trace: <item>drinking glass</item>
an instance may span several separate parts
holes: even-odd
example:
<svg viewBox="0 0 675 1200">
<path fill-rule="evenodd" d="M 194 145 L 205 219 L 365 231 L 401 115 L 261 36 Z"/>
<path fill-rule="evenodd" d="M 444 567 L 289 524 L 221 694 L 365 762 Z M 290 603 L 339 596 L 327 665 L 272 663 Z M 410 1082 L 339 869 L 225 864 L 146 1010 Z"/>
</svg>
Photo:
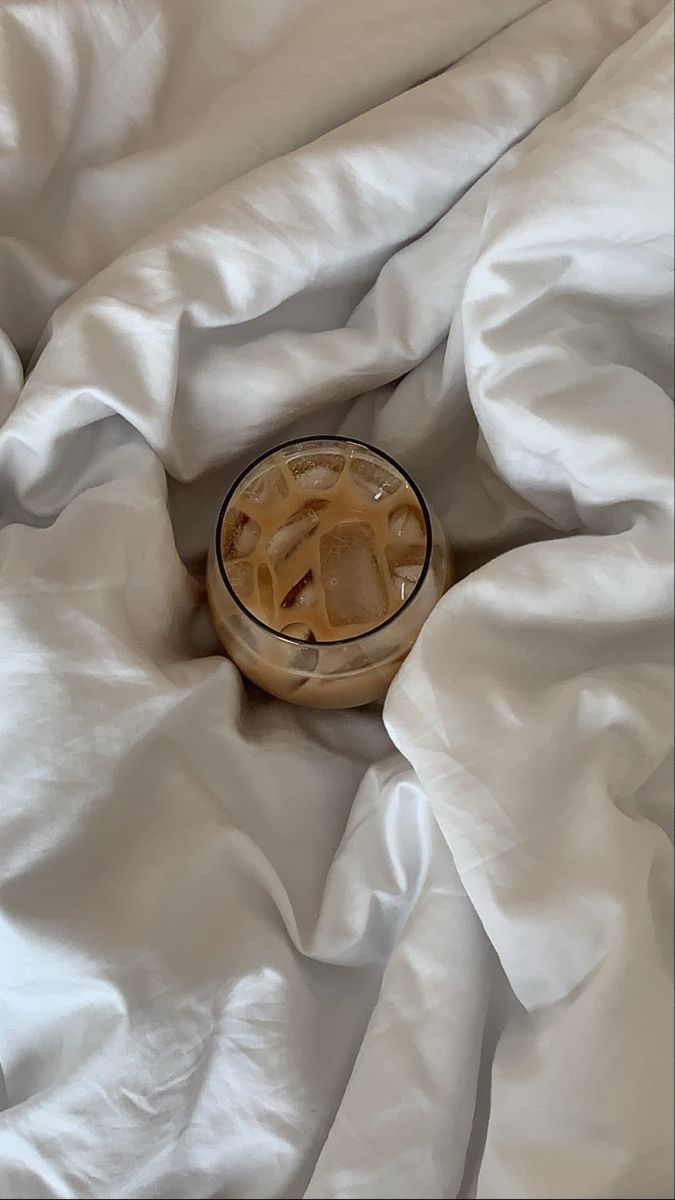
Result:
<svg viewBox="0 0 675 1200">
<path fill-rule="evenodd" d="M 408 473 L 388 455 L 364 442 L 332 435 L 285 442 L 258 458 L 240 474 L 225 497 L 216 524 L 207 567 L 207 596 L 216 631 L 226 653 L 247 678 L 274 696 L 297 705 L 320 708 L 343 708 L 363 705 L 382 698 L 435 604 L 453 581 L 452 555 L 441 523 Z"/>
</svg>

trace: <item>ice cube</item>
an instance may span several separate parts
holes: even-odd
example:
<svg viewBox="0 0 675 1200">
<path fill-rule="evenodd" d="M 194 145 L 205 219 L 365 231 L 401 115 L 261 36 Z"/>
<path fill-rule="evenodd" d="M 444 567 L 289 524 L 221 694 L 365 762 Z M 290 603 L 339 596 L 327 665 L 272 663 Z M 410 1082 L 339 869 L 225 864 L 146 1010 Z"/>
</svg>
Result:
<svg viewBox="0 0 675 1200">
<path fill-rule="evenodd" d="M 239 509 L 234 508 L 227 511 L 222 525 L 221 542 L 223 558 L 228 561 L 246 558 L 255 550 L 261 533 L 261 526 Z"/>
<path fill-rule="evenodd" d="M 401 604 L 408 598 L 414 589 L 420 577 L 424 563 L 425 549 L 423 545 L 400 544 L 388 546 L 386 550 L 386 557 L 397 597 Z"/>
<path fill-rule="evenodd" d="M 322 673 L 329 675 L 348 675 L 357 673 L 372 667 L 373 663 L 360 648 L 358 642 L 351 645 L 343 646 L 337 643 L 324 651 L 322 662 Z"/>
<path fill-rule="evenodd" d="M 235 561 L 230 563 L 226 567 L 226 572 L 228 580 L 235 594 L 242 600 L 250 597 L 253 591 L 255 574 L 252 564 L 242 561 Z"/>
<path fill-rule="evenodd" d="M 357 624 L 375 624 L 387 615 L 388 603 L 387 589 L 375 552 L 374 535 L 369 525 L 363 522 L 342 522 L 322 536 L 320 545 L 321 567 L 321 579 L 330 624 L 335 627 Z"/>
<path fill-rule="evenodd" d="M 333 453 L 312 453 L 298 456 L 289 460 L 288 465 L 297 483 L 303 490 L 314 491 L 324 491 L 333 487 L 337 482 L 344 468 L 345 460 L 341 454 Z"/>
<path fill-rule="evenodd" d="M 287 592 L 281 603 L 281 607 L 285 609 L 299 607 L 308 607 L 314 605 L 317 599 L 316 588 L 313 577 L 313 573 L 310 568 Z"/>
<path fill-rule="evenodd" d="M 422 514 L 417 507 L 410 505 L 401 505 L 394 509 L 389 517 L 389 525 L 391 533 L 394 537 L 404 542 L 419 542 L 425 540 L 426 534 Z"/>
<path fill-rule="evenodd" d="M 279 466 L 272 464 L 264 469 L 260 474 L 245 486 L 241 493 L 241 499 L 247 502 L 266 507 L 277 503 L 288 496 L 288 484 L 283 472 Z"/>
<path fill-rule="evenodd" d="M 420 565 L 416 565 L 397 568 L 394 573 L 394 581 L 397 589 L 397 593 L 403 603 L 411 595 L 417 584 L 422 569 Z"/>
<path fill-rule="evenodd" d="M 319 524 L 321 511 L 329 504 L 328 500 L 313 498 L 306 502 L 289 517 L 287 521 L 272 534 L 267 543 L 267 552 L 271 563 L 276 567 L 285 561 L 305 542 L 314 534 Z"/>
<path fill-rule="evenodd" d="M 292 652 L 289 661 L 289 667 L 294 671 L 310 674 L 315 670 L 318 663 L 319 655 L 318 650 L 311 645 L 316 641 L 314 633 L 308 625 L 297 623 L 292 623 L 283 627 L 281 633 L 307 643 L 307 645 L 296 649 Z"/>
<path fill-rule="evenodd" d="M 351 476 L 354 481 L 372 500 L 377 501 L 388 495 L 393 495 L 401 486 L 401 479 L 381 464 L 369 458 L 358 457 L 353 459 L 351 463 Z"/>
<path fill-rule="evenodd" d="M 272 575 L 267 565 L 263 563 L 258 566 L 258 597 L 266 619 L 270 623 L 273 619 L 275 614 L 274 593 Z"/>
</svg>

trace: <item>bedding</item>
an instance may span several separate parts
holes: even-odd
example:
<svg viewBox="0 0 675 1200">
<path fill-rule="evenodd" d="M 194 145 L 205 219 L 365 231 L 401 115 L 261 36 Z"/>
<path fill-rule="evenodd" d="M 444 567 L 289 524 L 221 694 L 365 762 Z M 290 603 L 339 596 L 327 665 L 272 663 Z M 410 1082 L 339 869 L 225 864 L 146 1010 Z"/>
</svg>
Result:
<svg viewBox="0 0 675 1200">
<path fill-rule="evenodd" d="M 611 1198 L 672 1196 L 673 357 L 672 5 L 658 0 L 258 0 L 10 1 L 0 5 L 0 1188 L 1 1197 Z M 221 497 L 244 464 L 278 440 L 333 432 L 379 445 L 412 473 L 444 522 L 461 578 L 437 606 L 381 706 L 333 713 L 294 709 L 253 689 L 220 653 L 203 604 L 203 564 Z"/>
</svg>

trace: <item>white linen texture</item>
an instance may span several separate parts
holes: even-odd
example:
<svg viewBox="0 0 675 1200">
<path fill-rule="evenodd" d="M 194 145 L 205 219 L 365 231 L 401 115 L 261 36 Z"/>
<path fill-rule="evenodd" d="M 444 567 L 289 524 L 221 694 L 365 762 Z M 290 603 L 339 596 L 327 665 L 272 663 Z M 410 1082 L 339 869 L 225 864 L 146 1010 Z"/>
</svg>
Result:
<svg viewBox="0 0 675 1200">
<path fill-rule="evenodd" d="M 0 1198 L 191 1198 L 608 1200 L 673 1196 L 672 784 L 673 772 L 673 4 L 647 0 L 11 0 L 0 4 Z M 460 579 L 434 610 L 383 705 L 342 712 L 300 711 L 257 692 L 220 652 L 204 608 L 201 568 L 221 498 L 244 463 L 286 437 L 335 432 L 379 445 L 414 474 L 456 548 Z"/>
</svg>

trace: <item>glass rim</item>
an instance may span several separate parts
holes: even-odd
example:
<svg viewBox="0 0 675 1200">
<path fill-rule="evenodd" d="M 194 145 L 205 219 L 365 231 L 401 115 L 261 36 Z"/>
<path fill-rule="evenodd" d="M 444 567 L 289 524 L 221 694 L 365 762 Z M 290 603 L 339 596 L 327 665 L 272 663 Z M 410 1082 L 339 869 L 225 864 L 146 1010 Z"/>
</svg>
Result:
<svg viewBox="0 0 675 1200">
<path fill-rule="evenodd" d="M 407 471 L 388 453 L 362 440 L 338 434 L 320 434 L 290 439 L 278 444 L 257 456 L 237 476 L 223 499 L 217 519 L 214 534 L 216 559 L 220 576 L 227 590 L 241 612 L 258 627 L 275 638 L 298 647 L 324 648 L 341 646 L 362 642 L 385 629 L 396 620 L 400 614 L 410 607 L 419 593 L 428 573 L 432 550 L 432 532 L 429 508 L 419 487 Z M 321 441 L 326 442 L 342 442 L 357 446 L 383 459 L 398 472 L 409 485 L 420 507 L 424 522 L 426 538 L 425 555 L 419 578 L 410 594 L 401 605 L 381 623 L 362 633 L 339 639 L 308 642 L 283 633 L 262 621 L 240 600 L 228 579 L 222 554 L 222 525 L 229 506 L 237 490 L 251 472 L 268 458 L 288 448 Z"/>
</svg>

